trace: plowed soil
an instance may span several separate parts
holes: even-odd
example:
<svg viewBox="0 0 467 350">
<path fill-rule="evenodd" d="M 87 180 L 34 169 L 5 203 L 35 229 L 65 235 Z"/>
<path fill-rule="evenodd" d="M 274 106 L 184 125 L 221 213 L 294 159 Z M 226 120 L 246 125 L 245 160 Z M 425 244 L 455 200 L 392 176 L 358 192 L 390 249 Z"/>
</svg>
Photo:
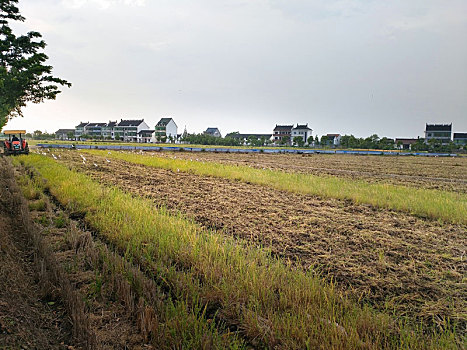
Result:
<svg viewBox="0 0 467 350">
<path fill-rule="evenodd" d="M 84 165 L 77 152 L 62 152 L 60 160 L 106 184 L 115 185 L 136 195 L 149 198 L 157 205 L 168 207 L 171 211 L 180 212 L 207 227 L 222 230 L 225 234 L 232 235 L 269 248 L 277 255 L 305 268 L 313 267 L 336 282 L 342 289 L 350 290 L 352 295 L 370 303 L 379 309 L 393 311 L 399 316 L 404 315 L 439 322 L 446 315 L 461 322 L 460 327 L 465 327 L 467 316 L 465 255 L 467 248 L 467 227 L 462 225 L 441 224 L 434 221 L 423 220 L 406 214 L 359 205 L 344 201 L 325 199 L 275 190 L 271 188 L 216 178 L 199 176 L 187 173 L 179 173 L 112 160 L 110 164 L 98 156 L 86 155 L 87 161 Z"/>
<path fill-rule="evenodd" d="M 259 168 L 275 169 L 290 172 L 297 172 L 318 175 L 324 174 L 353 179 L 362 179 L 369 182 L 384 182 L 402 185 L 444 190 L 467 193 L 467 157 L 453 157 L 445 158 L 405 156 L 373 156 L 330 154 L 299 155 L 291 154 L 248 154 L 200 152 L 196 153 L 182 152 L 158 152 L 157 156 L 215 162 L 227 164 L 244 165 Z"/>
</svg>

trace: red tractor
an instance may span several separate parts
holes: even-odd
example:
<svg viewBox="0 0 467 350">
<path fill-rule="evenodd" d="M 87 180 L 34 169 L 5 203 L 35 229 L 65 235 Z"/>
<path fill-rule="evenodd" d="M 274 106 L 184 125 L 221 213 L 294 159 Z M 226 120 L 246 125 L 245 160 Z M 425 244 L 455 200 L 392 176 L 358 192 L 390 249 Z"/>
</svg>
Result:
<svg viewBox="0 0 467 350">
<path fill-rule="evenodd" d="M 23 135 L 27 132 L 24 130 L 11 130 L 9 131 L 4 131 L 4 135 L 8 135 L 8 140 L 3 141 L 4 155 L 8 155 L 29 154 L 29 147 L 27 142 L 23 139 Z"/>
</svg>

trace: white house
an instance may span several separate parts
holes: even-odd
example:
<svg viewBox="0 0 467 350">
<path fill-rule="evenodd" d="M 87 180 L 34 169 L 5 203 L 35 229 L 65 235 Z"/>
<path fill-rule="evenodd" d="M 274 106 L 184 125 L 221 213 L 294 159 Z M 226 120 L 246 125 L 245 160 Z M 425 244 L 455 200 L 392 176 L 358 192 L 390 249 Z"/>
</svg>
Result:
<svg viewBox="0 0 467 350">
<path fill-rule="evenodd" d="M 115 140 L 121 140 L 127 142 L 138 142 L 138 133 L 142 130 L 148 130 L 149 126 L 144 122 L 144 119 L 138 120 L 125 120 L 121 119 L 121 121 L 114 128 Z"/>
<path fill-rule="evenodd" d="M 151 143 L 154 136 L 154 130 L 142 130 L 138 132 L 137 137 L 137 142 L 140 143 Z"/>
<path fill-rule="evenodd" d="M 329 134 L 325 135 L 327 136 L 329 144 L 336 147 L 340 145 L 341 139 L 341 135 L 339 134 Z"/>
<path fill-rule="evenodd" d="M 177 129 L 178 129 L 176 124 L 172 118 L 161 118 L 157 124 L 156 123 L 154 136 L 151 142 L 159 142 L 164 138 L 168 139 L 172 137 L 172 140 L 176 140 L 178 136 L 177 135 Z"/>
<path fill-rule="evenodd" d="M 301 125 L 297 124 L 297 126 L 292 128 L 291 133 L 291 139 L 292 143 L 294 139 L 296 137 L 301 137 L 306 145 L 309 143 L 309 140 L 312 136 L 312 129 L 308 127 L 308 124 L 304 125 Z"/>
</svg>

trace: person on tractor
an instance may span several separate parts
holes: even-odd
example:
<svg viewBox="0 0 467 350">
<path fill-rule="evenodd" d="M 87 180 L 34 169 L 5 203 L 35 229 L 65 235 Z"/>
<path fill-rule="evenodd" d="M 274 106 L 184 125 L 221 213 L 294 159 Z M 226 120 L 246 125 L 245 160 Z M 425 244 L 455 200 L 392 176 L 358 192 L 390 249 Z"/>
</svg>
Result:
<svg viewBox="0 0 467 350">
<path fill-rule="evenodd" d="M 21 141 L 18 139 L 19 138 L 15 136 L 17 135 L 13 135 L 12 138 L 12 142 L 17 141 Z"/>
</svg>

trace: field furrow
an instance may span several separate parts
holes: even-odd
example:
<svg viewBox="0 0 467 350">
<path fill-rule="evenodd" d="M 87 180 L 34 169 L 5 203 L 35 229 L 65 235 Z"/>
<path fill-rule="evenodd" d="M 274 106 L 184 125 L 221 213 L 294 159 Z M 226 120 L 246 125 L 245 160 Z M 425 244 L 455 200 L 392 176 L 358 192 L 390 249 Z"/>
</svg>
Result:
<svg viewBox="0 0 467 350">
<path fill-rule="evenodd" d="M 313 267 L 337 282 L 343 288 L 350 288 L 352 295 L 369 302 L 380 310 L 394 311 L 400 316 L 406 315 L 430 322 L 441 323 L 444 316 L 460 322 L 465 328 L 467 304 L 464 296 L 466 291 L 465 276 L 466 226 L 421 219 L 404 213 L 377 209 L 367 205 L 357 205 L 347 201 L 318 198 L 242 182 L 161 169 L 129 163 L 113 159 L 109 163 L 103 158 L 86 154 L 87 161 L 83 163 L 78 153 L 62 152 L 61 160 L 105 184 L 117 186 L 136 195 L 149 198 L 158 206 L 165 206 L 174 212 L 181 212 L 207 227 L 222 230 L 225 234 L 242 238 L 269 248 L 277 255 L 301 265 L 306 269 Z"/>
<path fill-rule="evenodd" d="M 318 175 L 330 175 L 344 178 L 365 180 L 370 183 L 386 183 L 409 186 L 420 188 L 438 189 L 462 193 L 467 193 L 467 157 L 442 158 L 430 157 L 396 156 L 363 156 L 331 154 L 293 155 L 289 154 L 227 153 L 201 152 L 194 154 L 187 152 L 180 152 L 175 154 L 171 152 L 159 152 L 158 156 L 163 157 L 190 160 L 190 159 L 202 161 L 233 165 L 244 165 L 262 169 L 269 169 Z"/>
</svg>

